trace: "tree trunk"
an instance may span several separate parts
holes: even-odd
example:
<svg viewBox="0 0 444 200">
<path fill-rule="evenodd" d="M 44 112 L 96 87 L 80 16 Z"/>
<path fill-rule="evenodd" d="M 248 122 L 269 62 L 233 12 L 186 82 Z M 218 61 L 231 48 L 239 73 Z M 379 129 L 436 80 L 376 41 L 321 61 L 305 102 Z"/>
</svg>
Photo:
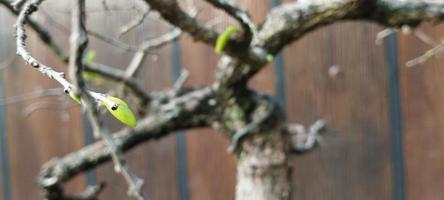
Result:
<svg viewBox="0 0 444 200">
<path fill-rule="evenodd" d="M 287 158 L 287 150 L 284 139 L 281 123 L 279 122 L 279 126 L 264 133 L 256 134 L 246 139 L 242 144 L 242 151 L 238 154 L 237 175 L 236 200 L 288 200 L 290 195 L 289 176 L 289 170 Z"/>
</svg>

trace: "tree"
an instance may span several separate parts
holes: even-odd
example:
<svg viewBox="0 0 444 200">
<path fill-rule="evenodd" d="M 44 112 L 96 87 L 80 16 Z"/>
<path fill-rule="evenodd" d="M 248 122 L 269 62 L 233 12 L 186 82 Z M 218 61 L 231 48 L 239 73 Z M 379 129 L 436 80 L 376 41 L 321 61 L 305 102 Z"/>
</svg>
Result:
<svg viewBox="0 0 444 200">
<path fill-rule="evenodd" d="M 61 84 L 67 94 L 87 108 L 88 114 L 96 136 L 102 140 L 57 160 L 52 160 L 45 165 L 39 178 L 39 183 L 45 191 L 47 199 L 60 199 L 67 198 L 63 193 L 62 184 L 74 176 L 107 161 L 112 160 L 129 185 L 129 194 L 136 199 L 143 199 L 140 188 L 143 183 L 129 168 L 125 163 L 122 153 L 127 150 L 150 139 L 162 137 L 177 130 L 201 127 L 211 127 L 222 131 L 231 141 L 230 151 L 237 156 L 237 182 L 236 200 L 259 199 L 276 200 L 289 199 L 290 190 L 287 161 L 287 157 L 291 150 L 304 151 L 310 149 L 316 142 L 316 137 L 323 124 L 322 120 L 314 124 L 308 133 L 297 126 L 287 125 L 284 119 L 284 113 L 273 98 L 248 88 L 248 81 L 279 53 L 286 46 L 319 27 L 346 20 L 362 20 L 371 21 L 395 30 L 405 27 L 414 28 L 424 21 L 439 22 L 444 18 L 444 5 L 425 1 L 379 0 L 302 0 L 280 5 L 271 10 L 263 23 L 257 25 L 250 18 L 247 12 L 239 8 L 231 1 L 205 0 L 215 7 L 222 10 L 238 21 L 240 28 L 229 27 L 223 33 L 195 18 L 196 10 L 185 11 L 176 0 L 147 0 L 143 1 L 176 29 L 156 39 L 145 42 L 137 50 L 132 63 L 125 72 L 94 62 L 86 51 L 88 32 L 85 27 L 85 0 L 73 0 L 71 37 L 69 56 L 52 38 L 42 26 L 28 17 L 37 10 L 43 0 L 18 0 L 10 4 L 5 0 L 1 0 L 2 5 L 18 15 L 17 22 L 17 52 L 28 64 Z M 219 63 L 215 82 L 207 86 L 184 88 L 179 81 L 174 89 L 147 94 L 141 90 L 132 78 L 143 61 L 147 50 L 160 47 L 178 37 L 182 32 L 205 44 L 215 46 L 215 52 L 224 53 Z M 118 118 L 126 124 L 134 125 L 132 113 L 126 109 L 126 103 L 118 99 L 88 90 L 85 86 L 83 72 L 91 72 L 126 85 L 137 102 L 132 106 L 140 113 L 139 122 L 135 128 L 127 128 L 113 134 L 106 134 L 98 120 L 98 104 L 103 104 Z M 63 75 L 35 59 L 26 49 L 26 23 L 37 32 L 40 38 L 63 60 L 69 64 L 70 83 Z M 436 53 L 436 50 L 419 58 L 419 62 Z M 137 25 L 136 21 L 123 29 L 128 30 Z M 88 198 L 93 198 L 97 194 L 94 190 Z"/>
</svg>

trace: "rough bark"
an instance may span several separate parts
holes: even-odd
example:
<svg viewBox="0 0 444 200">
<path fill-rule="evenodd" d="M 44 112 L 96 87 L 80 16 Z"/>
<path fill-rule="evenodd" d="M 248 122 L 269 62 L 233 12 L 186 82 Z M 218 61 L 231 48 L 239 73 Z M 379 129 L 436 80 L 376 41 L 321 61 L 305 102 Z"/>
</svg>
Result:
<svg viewBox="0 0 444 200">
<path fill-rule="evenodd" d="M 282 124 L 276 124 L 273 128 L 265 132 L 259 133 L 257 137 L 252 137 L 243 142 L 243 150 L 238 154 L 237 173 L 236 200 L 286 200 L 290 198 L 289 170 L 287 158 L 288 153 L 286 147 L 283 133 Z"/>
<path fill-rule="evenodd" d="M 444 20 L 444 5 L 421 1 L 381 0 L 300 0 L 274 7 L 257 31 L 246 12 L 222 0 L 207 0 L 211 5 L 223 10 L 236 19 L 243 27 L 244 35 L 230 37 L 227 45 L 223 51 L 226 55 L 222 57 L 215 82 L 209 86 L 184 91 L 172 90 L 147 95 L 132 81 L 122 75 L 122 71 L 106 66 L 94 63 L 85 66 L 86 71 L 94 72 L 113 80 L 126 84 L 142 102 L 143 113 L 149 113 L 134 130 L 123 130 L 114 136 L 120 150 L 125 151 L 147 140 L 157 138 L 179 129 L 210 126 L 223 131 L 232 142 L 230 149 L 238 158 L 236 200 L 286 200 L 290 198 L 289 173 L 287 158 L 289 150 L 287 144 L 287 134 L 283 112 L 272 98 L 247 89 L 247 82 L 268 63 L 272 57 L 286 46 L 319 27 L 345 20 L 364 20 L 376 22 L 384 26 L 397 28 L 406 25 L 414 27 L 423 21 L 438 22 Z M 110 160 L 112 154 L 101 141 L 46 164 L 42 170 L 39 181 L 40 185 L 50 194 L 63 194 L 61 184 L 82 172 Z M 176 0 L 143 0 L 154 10 L 160 13 L 163 18 L 174 26 L 179 28 L 197 40 L 213 46 L 221 33 L 206 25 L 184 11 Z M 64 61 L 68 61 L 68 56 L 43 27 L 27 17 L 30 13 L 22 12 L 18 22 L 18 36 L 23 39 L 17 44 L 24 47 L 24 27 L 25 21 L 37 32 L 39 37 Z M 16 14 L 20 14 L 5 0 L 0 0 L 1 4 Z M 31 13 L 36 10 L 42 0 L 34 0 Z M 30 61 L 31 55 L 23 54 L 24 59 Z M 19 7 L 24 1 L 18 0 L 15 7 Z M 306 142 L 302 149 L 307 149 Z"/>
</svg>

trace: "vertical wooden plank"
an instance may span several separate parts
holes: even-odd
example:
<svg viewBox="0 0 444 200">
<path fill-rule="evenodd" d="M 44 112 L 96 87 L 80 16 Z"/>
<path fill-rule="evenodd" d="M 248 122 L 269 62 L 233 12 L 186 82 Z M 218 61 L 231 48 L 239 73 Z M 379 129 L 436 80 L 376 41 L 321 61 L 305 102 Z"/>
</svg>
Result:
<svg viewBox="0 0 444 200">
<path fill-rule="evenodd" d="M 178 176 L 179 192 L 179 196 L 180 200 L 189 200 L 189 189 L 188 182 L 189 184 L 187 173 L 186 147 L 186 141 L 185 132 L 181 130 L 176 133 L 177 148 Z M 172 76 L 173 80 L 178 80 L 182 73 L 183 69 L 181 61 L 181 54 L 180 47 L 178 41 L 174 41 L 172 48 L 171 56 L 172 64 Z"/>
<path fill-rule="evenodd" d="M 235 170 L 234 157 L 228 154 L 226 150 L 228 146 L 228 140 L 221 134 L 209 129 L 199 130 L 187 131 L 186 136 L 187 167 L 188 171 L 189 189 L 190 199 L 196 200 L 215 199 L 213 200 L 234 199 Z M 208 84 L 213 81 L 215 68 L 217 64 L 217 59 L 215 55 L 208 52 L 214 52 L 212 48 L 202 44 L 195 43 L 188 37 L 180 41 L 183 55 L 182 60 L 184 68 L 190 71 L 191 75 L 187 82 L 187 85 L 199 85 Z M 193 48 L 193 51 L 188 50 Z"/>
<path fill-rule="evenodd" d="M 205 129 L 196 131 L 187 131 L 186 137 L 187 141 L 187 164 L 190 193 L 190 199 L 197 200 L 203 200 L 210 199 L 217 200 L 234 199 L 236 170 L 235 167 L 235 158 L 227 153 L 228 140 L 221 134 L 210 130 Z M 214 54 L 214 50 L 205 44 L 195 43 L 188 36 L 181 40 L 182 55 L 182 61 L 183 65 L 191 74 L 187 84 L 192 85 L 199 85 L 208 84 L 214 81 L 214 73 L 219 57 Z M 273 93 L 274 86 L 271 66 L 268 67 L 259 73 L 250 84 L 253 88 L 269 93 Z M 268 2 L 264 1 L 237 1 L 238 5 L 250 12 L 255 22 L 259 22 L 263 20 L 264 14 L 268 8 Z M 198 7 L 203 11 L 201 20 L 207 20 L 212 18 L 218 16 L 223 18 L 224 25 L 220 25 L 222 30 L 227 23 L 236 24 L 232 19 L 221 12 L 211 8 L 206 4 L 198 4 Z"/>
<path fill-rule="evenodd" d="M 325 119 L 329 128 L 336 132 L 325 136 L 319 148 L 314 151 L 302 156 L 292 158 L 293 174 L 293 199 L 300 199 L 393 199 L 392 170 L 390 132 L 388 120 L 387 78 L 382 46 L 374 46 L 375 35 L 380 29 L 373 25 L 362 23 L 344 23 L 327 27 L 309 34 L 284 51 L 285 60 L 287 104 L 288 121 L 301 123 L 308 125 L 320 118 Z M 338 69 L 340 73 L 332 73 Z"/>
<path fill-rule="evenodd" d="M 230 199 L 234 199 L 235 170 L 234 157 L 227 153 L 228 141 L 222 134 L 209 129 L 200 129 L 186 132 L 187 171 L 189 183 L 189 199 L 196 200 L 202 200 L 211 199 L 215 200 Z M 212 48 L 204 44 L 195 42 L 187 35 L 180 40 L 180 44 L 182 55 L 182 66 L 189 71 L 190 75 L 186 85 L 204 85 L 209 84 L 214 81 L 214 74 L 219 56 L 216 56 Z M 213 9 L 207 4 L 197 1 L 197 7 L 203 12 L 200 16 L 200 20 L 208 20 L 221 15 L 221 12 Z M 218 24 L 222 29 L 229 20 L 227 16 L 222 17 L 223 24 Z"/>
<path fill-rule="evenodd" d="M 391 150 L 392 150 L 393 181 L 394 187 L 393 195 L 395 200 L 405 200 L 405 177 L 403 149 L 403 135 L 401 106 L 399 74 L 398 49 L 397 34 L 390 34 L 385 40 L 385 52 L 387 65 L 388 79 L 389 106 L 390 122 L 390 127 L 392 146 Z"/>
<path fill-rule="evenodd" d="M 283 52 L 281 52 L 276 55 L 275 56 L 273 62 L 273 72 L 275 79 L 275 84 L 276 98 L 280 105 L 283 110 L 285 110 L 286 106 L 285 95 L 286 97 L 285 90 L 286 86 L 285 85 L 285 69 L 284 65 L 285 65 L 284 61 L 284 57 L 282 53 Z M 281 0 L 271 0 L 270 4 L 270 8 L 272 8 L 281 4 Z"/>
<path fill-rule="evenodd" d="M 5 200 L 11 200 L 10 187 L 9 159 L 7 138 L 8 134 L 6 124 L 6 114 L 4 105 L 0 104 L 0 179 L 0 196 Z M 8 65 L 6 57 L 6 47 L 3 43 L 3 36 L 6 32 L 4 30 L 0 30 L 0 98 L 4 98 L 4 87 L 5 87 L 3 79 L 3 69 Z M 0 28 L 5 20 L 4 14 L 5 16 L 6 11 L 4 8 L 0 8 Z"/>
<path fill-rule="evenodd" d="M 177 179 L 177 168 L 176 139 L 173 135 L 168 137 L 141 145 L 126 154 L 126 159 L 132 171 L 145 181 L 142 191 L 148 199 L 156 199 L 175 200 L 179 199 L 179 195 Z M 138 75 L 137 81 L 143 86 L 146 91 L 160 90 L 171 86 L 171 66 L 170 57 L 171 47 L 167 46 L 159 50 L 153 51 L 147 58 Z M 108 37 L 114 37 L 118 34 L 120 26 L 125 24 L 129 21 L 134 18 L 135 10 L 124 10 L 126 11 L 112 12 L 101 11 L 89 14 L 89 27 L 94 30 Z M 128 199 L 127 192 L 128 186 L 121 175 L 115 173 L 112 162 L 100 167 L 96 171 L 96 178 L 97 182 L 106 182 L 107 186 L 101 196 L 104 199 Z M 91 38 L 90 48 L 96 50 L 97 54 L 97 61 L 102 62 L 111 66 L 124 69 L 129 63 L 134 53 L 123 51 L 95 39 Z M 123 37 L 123 41 L 132 45 L 137 45 L 146 39 L 153 38 L 167 32 L 169 28 L 164 25 L 159 25 L 158 21 L 147 18 L 142 25 Z M 111 7 L 123 6 L 125 8 L 131 8 L 137 6 L 136 1 L 124 2 L 125 1 L 112 2 L 108 1 L 108 5 Z M 109 115 L 106 121 L 110 130 L 117 130 L 123 126 Z M 102 9 L 100 1 L 89 3 L 90 8 Z"/>
<path fill-rule="evenodd" d="M 442 75 L 444 71 L 442 67 L 443 57 L 439 55 L 431 59 L 424 64 L 411 68 L 404 67 L 406 62 L 421 55 L 431 47 L 425 44 L 412 36 L 400 35 L 399 42 L 399 50 L 401 91 L 404 125 L 404 146 L 406 178 L 406 195 L 408 200 L 419 199 L 436 200 L 441 199 L 444 194 L 443 188 L 444 186 L 444 159 L 444 149 L 443 145 L 444 141 L 443 127 L 444 121 L 444 107 L 442 103 L 444 99 L 444 92 L 442 89 L 443 82 Z M 432 38 L 442 38 L 442 34 L 444 30 L 444 26 L 441 25 L 436 27 L 424 26 L 422 30 L 427 32 Z"/>
<path fill-rule="evenodd" d="M 187 170 L 189 185 L 189 191 L 190 199 L 195 200 L 205 200 L 210 199 L 217 200 L 234 199 L 235 169 L 234 157 L 228 154 L 226 150 L 228 146 L 228 140 L 220 133 L 207 129 L 197 130 L 187 131 L 186 136 Z M 186 84 L 193 85 L 199 85 L 208 84 L 213 81 L 213 74 L 217 62 L 216 55 L 207 52 L 213 52 L 213 49 L 203 44 L 195 43 L 189 37 L 185 37 L 180 41 L 182 52 L 182 59 L 183 67 L 190 71 L 190 76 Z"/>
</svg>

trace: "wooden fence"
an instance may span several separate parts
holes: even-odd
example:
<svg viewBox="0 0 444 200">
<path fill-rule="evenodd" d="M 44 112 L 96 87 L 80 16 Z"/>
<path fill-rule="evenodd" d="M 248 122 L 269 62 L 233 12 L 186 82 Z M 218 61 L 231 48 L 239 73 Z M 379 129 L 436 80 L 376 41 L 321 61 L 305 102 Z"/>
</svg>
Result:
<svg viewBox="0 0 444 200">
<path fill-rule="evenodd" d="M 444 198 L 444 88 L 444 68 L 438 64 L 444 61 L 442 57 L 433 58 L 425 64 L 411 68 L 404 67 L 406 62 L 431 48 L 412 36 L 392 35 L 381 45 L 375 45 L 375 36 L 382 29 L 376 25 L 363 22 L 345 22 L 317 30 L 291 45 L 252 81 L 252 87 L 274 94 L 286 109 L 289 122 L 298 122 L 308 125 L 320 118 L 325 119 L 333 133 L 325 135 L 319 148 L 307 154 L 291 156 L 293 199 L 302 200 L 419 200 L 440 200 Z M 235 158 L 226 152 L 228 142 L 220 133 L 204 129 L 189 131 L 144 144 L 127 154 L 129 163 L 137 174 L 145 179 L 144 191 L 152 200 L 222 200 L 233 199 L 235 187 Z M 65 109 L 41 109 L 24 116 L 24 112 L 37 102 L 59 102 L 57 97 L 20 101 L 0 106 L 0 200 L 27 200 L 40 199 L 36 179 L 41 165 L 53 157 L 62 156 L 92 142 L 91 133 L 77 106 L 70 106 Z M 143 70 L 139 75 L 139 82 L 148 91 L 170 87 L 182 67 L 192 72 L 187 85 L 201 85 L 210 83 L 218 58 L 210 47 L 192 41 L 188 36 L 183 36 L 179 42 L 157 51 L 147 61 Z M 0 83 L 0 94 L 2 98 L 14 97 L 44 88 L 58 87 L 55 83 L 30 68 L 14 55 L 15 51 L 13 24 L 15 17 L 4 8 L 0 8 Z M 75 193 L 82 191 L 87 184 L 104 181 L 108 183 L 101 199 L 126 199 L 126 185 L 122 178 L 114 173 L 111 164 L 107 164 L 76 178 L 68 184 L 68 192 Z M 69 1 L 47 1 L 42 12 L 49 14 L 57 23 L 40 14 L 36 18 L 45 24 L 60 43 L 67 47 L 69 32 Z M 106 16 L 97 4 L 89 14 L 88 28 L 109 36 L 115 36 L 119 27 L 132 18 L 131 11 L 110 11 Z M 97 61 L 114 66 L 126 67 L 132 54 L 109 46 L 99 40 L 91 39 L 90 48 L 97 51 Z M 45 63 L 64 71 L 66 66 L 31 33 L 29 37 L 29 46 L 33 54 Z M 125 42 L 133 44 L 167 31 L 168 27 L 151 20 L 124 38 Z M 253 14 L 255 21 L 260 22 L 268 11 L 277 1 L 244 1 L 238 1 Z M 423 26 L 422 30 L 438 39 L 444 34 L 444 27 Z M 220 13 L 202 8 L 201 18 L 211 18 Z M 119 128 L 118 124 L 113 124 L 111 130 Z"/>
</svg>

